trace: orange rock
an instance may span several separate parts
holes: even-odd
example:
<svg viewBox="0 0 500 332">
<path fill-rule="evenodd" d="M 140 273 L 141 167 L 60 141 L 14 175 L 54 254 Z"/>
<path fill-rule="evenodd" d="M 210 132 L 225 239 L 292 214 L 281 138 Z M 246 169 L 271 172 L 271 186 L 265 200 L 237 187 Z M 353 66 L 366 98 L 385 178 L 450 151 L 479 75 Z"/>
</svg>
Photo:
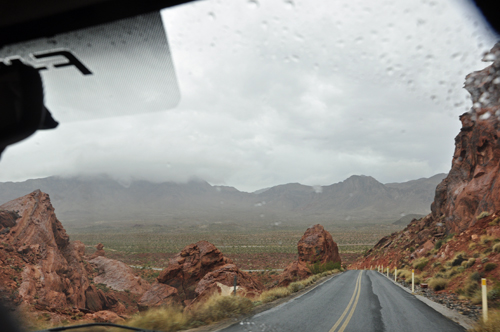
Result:
<svg viewBox="0 0 500 332">
<path fill-rule="evenodd" d="M 106 323 L 107 322 L 111 323 L 115 323 L 125 320 L 115 313 L 111 311 L 105 310 L 102 311 L 99 311 L 92 314 L 87 314 L 83 317 L 88 320 L 93 320 L 96 322 Z"/>
<path fill-rule="evenodd" d="M 206 274 L 198 284 L 195 290 L 197 297 L 192 301 L 188 307 L 188 309 L 205 302 L 207 300 L 213 295 L 217 294 L 225 296 L 233 294 L 234 290 L 234 277 L 237 276 L 237 295 L 253 299 L 259 296 L 264 288 L 262 284 L 253 278 L 248 274 L 238 269 L 236 265 L 232 264 L 227 264 Z"/>
<path fill-rule="evenodd" d="M 145 292 L 139 300 L 137 305 L 139 310 L 143 311 L 153 307 L 164 306 L 175 304 L 179 304 L 180 300 L 177 289 L 166 284 L 156 283 L 146 292 Z"/>
<path fill-rule="evenodd" d="M 299 256 L 297 261 L 288 265 L 281 276 L 278 286 L 288 286 L 292 281 L 300 280 L 312 275 L 312 274 L 307 266 L 316 263 L 338 262 L 341 263 L 341 259 L 338 250 L 338 245 L 334 242 L 330 233 L 324 229 L 321 225 L 317 224 L 307 229 L 305 233 L 299 241 L 297 246 Z"/>
<path fill-rule="evenodd" d="M 100 243 L 95 246 L 97 250 L 93 254 L 90 258 L 90 260 L 91 260 L 97 257 L 101 256 L 105 256 L 104 245 L 101 243 Z"/>
<path fill-rule="evenodd" d="M 124 263 L 119 261 L 101 256 L 99 256 L 89 261 L 89 262 L 95 265 L 98 271 L 98 275 L 93 279 L 96 284 L 100 283 L 104 284 L 112 289 L 119 291 L 129 290 L 131 293 L 141 295 L 145 292 L 150 289 L 151 285 L 146 281 L 140 277 L 136 276 L 135 275 L 130 267 Z"/>
<path fill-rule="evenodd" d="M 181 300 L 192 299 L 196 297 L 195 289 L 199 281 L 208 273 L 226 264 L 232 264 L 232 261 L 224 256 L 214 245 L 206 241 L 200 241 L 196 243 L 186 246 L 181 252 L 171 259 L 167 268 L 162 271 L 157 279 L 158 283 L 163 283 L 178 289 Z"/>
</svg>

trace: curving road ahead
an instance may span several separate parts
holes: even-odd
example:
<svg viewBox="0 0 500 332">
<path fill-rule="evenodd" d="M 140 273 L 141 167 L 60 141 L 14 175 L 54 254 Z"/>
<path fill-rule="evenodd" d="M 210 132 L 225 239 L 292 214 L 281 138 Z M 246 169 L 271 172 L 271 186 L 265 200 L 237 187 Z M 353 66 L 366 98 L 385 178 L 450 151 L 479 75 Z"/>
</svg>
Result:
<svg viewBox="0 0 500 332">
<path fill-rule="evenodd" d="M 380 332 L 385 331 L 423 331 L 427 332 L 438 331 L 446 332 L 465 331 L 463 327 L 445 317 L 410 294 L 376 271 L 361 271 L 351 270 L 331 279 L 307 293 L 281 305 L 256 315 L 238 324 L 229 327 L 221 331 L 227 332 L 242 331 L 273 331 L 342 332 L 361 331 L 365 332 L 372 331 Z"/>
</svg>

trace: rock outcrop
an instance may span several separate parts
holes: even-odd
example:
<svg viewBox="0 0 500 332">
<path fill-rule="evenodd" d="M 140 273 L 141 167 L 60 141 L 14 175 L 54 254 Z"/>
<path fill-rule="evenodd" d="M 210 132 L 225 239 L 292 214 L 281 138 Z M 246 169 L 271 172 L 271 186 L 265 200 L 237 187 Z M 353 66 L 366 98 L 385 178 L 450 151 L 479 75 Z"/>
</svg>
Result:
<svg viewBox="0 0 500 332">
<path fill-rule="evenodd" d="M 105 256 L 104 245 L 102 243 L 98 243 L 95 247 L 96 247 L 96 251 L 94 252 L 90 258 L 90 260 L 91 260 L 97 257 L 101 256 Z"/>
<path fill-rule="evenodd" d="M 378 265 L 391 266 L 411 265 L 414 259 L 425 257 L 432 259 L 449 259 L 454 256 L 456 245 L 439 247 L 447 235 L 455 235 L 455 243 L 462 243 L 464 248 L 468 248 L 466 243 L 477 241 L 482 234 L 500 236 L 500 227 L 497 226 L 500 214 L 500 46 L 499 42 L 484 56 L 483 61 L 494 61 L 491 65 L 482 70 L 469 74 L 466 78 L 465 87 L 470 94 L 473 103 L 471 111 L 460 116 L 462 127 L 455 140 L 455 150 L 450 171 L 447 177 L 437 186 L 434 201 L 431 206 L 431 214 L 423 218 L 414 220 L 404 229 L 382 239 L 351 267 L 353 268 L 374 268 Z M 433 256 L 428 256 L 433 248 L 437 249 Z"/>
<path fill-rule="evenodd" d="M 171 259 L 167 268 L 162 271 L 157 279 L 158 283 L 166 284 L 177 289 L 182 300 L 193 299 L 196 297 L 195 290 L 199 281 L 208 273 L 226 264 L 232 264 L 232 261 L 224 256 L 214 245 L 206 241 L 200 241 L 196 243 L 186 246 L 181 252 Z"/>
<path fill-rule="evenodd" d="M 94 277 L 94 283 L 99 284 L 103 284 L 112 289 L 119 291 L 130 291 L 131 293 L 141 295 L 151 288 L 151 285 L 140 277 L 134 275 L 133 271 L 129 266 L 122 262 L 102 256 L 100 256 L 88 261 L 97 267 L 98 275 Z"/>
<path fill-rule="evenodd" d="M 247 297 L 253 299 L 259 297 L 264 288 L 262 284 L 254 279 L 248 274 L 238 269 L 237 265 L 231 264 L 227 264 L 206 274 L 199 282 L 195 290 L 196 296 L 195 300 L 190 303 L 189 307 L 192 307 L 204 302 L 215 294 L 225 296 L 233 294 L 234 290 L 234 280 L 236 276 L 236 289 L 237 295 Z"/>
<path fill-rule="evenodd" d="M 305 233 L 299 241 L 297 245 L 299 255 L 298 260 L 288 265 L 280 277 L 279 286 L 288 286 L 291 282 L 305 278 L 312 275 L 309 266 L 316 263 L 323 264 L 330 262 L 337 263 L 341 263 L 341 258 L 338 251 L 338 245 L 334 242 L 330 233 L 324 229 L 321 225 L 317 224 L 307 229 Z"/>
<path fill-rule="evenodd" d="M 120 311 L 122 305 L 111 295 L 107 295 L 93 286 L 89 279 L 89 271 L 83 259 L 85 248 L 84 244 L 78 241 L 70 241 L 68 236 L 60 221 L 56 217 L 48 195 L 38 190 L 4 204 L 0 208 L 0 220 L 6 232 L 0 233 L 0 239 L 2 250 L 0 257 L 0 265 L 14 267 L 14 271 L 18 271 L 19 276 L 11 276 L 16 282 L 0 285 L 6 291 L 18 291 L 18 303 L 26 305 L 34 304 L 38 310 L 49 310 L 80 309 L 86 312 L 107 309 Z M 12 262 L 20 262 L 14 266 Z"/>
<path fill-rule="evenodd" d="M 203 303 L 214 294 L 230 295 L 234 286 L 234 277 L 237 276 L 237 295 L 253 298 L 259 296 L 264 287 L 248 274 L 240 270 L 212 244 L 206 241 L 200 241 L 196 243 L 186 246 L 180 253 L 170 260 L 168 267 L 161 272 L 156 283 L 152 285 L 151 289 L 144 293 L 138 303 L 139 310 L 144 310 L 152 307 L 168 305 L 173 303 L 187 305 L 188 309 L 195 305 Z"/>
<path fill-rule="evenodd" d="M 36 296 L 38 304 L 53 308 L 76 307 L 85 309 L 85 292 L 89 285 L 86 271 L 82 261 L 82 250 L 83 244 L 76 241 L 71 243 L 62 225 L 56 217 L 48 195 L 40 191 L 36 191 L 32 193 L 4 204 L 0 208 L 17 214 L 21 217 L 16 219 L 16 225 L 10 228 L 10 232 L 0 235 L 1 241 L 9 244 L 14 247 L 27 263 L 22 272 L 22 281 L 19 287 L 19 295 L 23 301 L 30 304 L 34 302 Z"/>
<path fill-rule="evenodd" d="M 462 127 L 460 132 L 455 139 L 455 150 L 452 162 L 452 167 L 448 175 L 437 187 L 434 201 L 431 207 L 433 219 L 444 223 L 448 233 L 458 233 L 463 231 L 474 224 L 481 213 L 493 213 L 500 210 L 500 145 L 499 137 L 500 133 L 500 42 L 484 57 L 483 61 L 494 61 L 492 65 L 482 70 L 469 74 L 466 78 L 465 87 L 471 95 L 473 106 L 471 111 L 460 116 Z"/>
<path fill-rule="evenodd" d="M 164 284 L 159 283 L 155 283 L 149 290 L 142 295 L 138 302 L 138 307 L 139 311 L 143 311 L 153 307 L 166 306 L 174 304 L 180 304 L 181 302 L 177 289 L 171 286 Z"/>
</svg>

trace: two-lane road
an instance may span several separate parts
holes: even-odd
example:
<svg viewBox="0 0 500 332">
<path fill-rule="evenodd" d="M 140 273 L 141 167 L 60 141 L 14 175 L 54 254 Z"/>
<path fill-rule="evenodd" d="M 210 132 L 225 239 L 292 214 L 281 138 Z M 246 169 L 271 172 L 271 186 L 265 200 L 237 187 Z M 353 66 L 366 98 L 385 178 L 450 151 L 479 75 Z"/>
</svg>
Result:
<svg viewBox="0 0 500 332">
<path fill-rule="evenodd" d="M 396 285 L 390 280 L 376 271 L 359 271 L 351 270 L 331 279 L 307 293 L 279 306 L 256 315 L 240 323 L 227 328 L 221 331 L 227 332 L 242 331 L 301 331 L 314 332 L 391 331 L 423 331 L 427 332 L 440 331 L 466 331 L 463 327 L 445 317 Z"/>
</svg>

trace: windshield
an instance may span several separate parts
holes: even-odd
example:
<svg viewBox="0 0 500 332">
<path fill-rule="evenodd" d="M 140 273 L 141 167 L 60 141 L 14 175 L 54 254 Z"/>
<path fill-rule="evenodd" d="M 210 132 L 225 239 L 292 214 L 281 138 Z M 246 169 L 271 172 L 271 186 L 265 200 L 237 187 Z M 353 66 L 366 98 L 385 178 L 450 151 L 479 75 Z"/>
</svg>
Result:
<svg viewBox="0 0 500 332">
<path fill-rule="evenodd" d="M 135 291 L 117 286 L 102 277 L 107 263 L 94 262 L 87 270 L 88 286 L 112 295 L 118 306 L 99 307 L 123 316 L 121 322 L 144 309 L 137 305 L 146 290 L 162 284 L 163 272 L 186 246 L 206 240 L 244 272 L 261 284 L 260 292 L 279 286 L 281 273 L 302 254 L 296 245 L 310 226 L 321 223 L 338 247 L 344 269 L 385 236 L 402 229 L 412 220 L 429 214 L 437 185 L 446 177 L 454 151 L 454 139 L 461 127 L 458 117 L 472 107 L 469 93 L 463 88 L 465 75 L 485 67 L 482 54 L 491 49 L 497 38 L 468 1 L 214 1 L 188 3 L 160 11 L 167 42 L 168 60 L 141 48 L 127 60 L 141 63 L 141 72 L 150 78 L 136 84 L 136 91 L 120 90 L 116 106 L 113 97 L 103 103 L 99 99 L 114 94 L 125 80 L 113 57 L 102 67 L 109 70 L 110 92 L 94 84 L 81 101 L 78 85 L 70 86 L 44 76 L 46 102 L 55 119 L 65 119 L 56 130 L 37 133 L 26 140 L 8 148 L 2 155 L 0 181 L 2 204 L 37 190 L 48 194 L 56 216 L 72 241 L 83 242 L 82 262 L 104 257 L 124 264 L 145 286 Z M 64 301 L 48 300 L 37 308 L 36 292 L 31 292 L 27 310 L 37 318 L 31 329 L 92 321 L 97 310 L 87 307 L 73 317 L 47 309 L 65 307 Z M 195 283 L 179 292 L 176 306 L 187 307 L 196 299 Z M 176 81 L 164 106 L 154 88 Z M 162 76 L 147 56 L 156 61 L 171 61 L 169 79 Z M 68 116 L 72 106 L 108 116 Z M 121 50 L 120 56 L 126 58 L 133 51 Z"/>
</svg>

